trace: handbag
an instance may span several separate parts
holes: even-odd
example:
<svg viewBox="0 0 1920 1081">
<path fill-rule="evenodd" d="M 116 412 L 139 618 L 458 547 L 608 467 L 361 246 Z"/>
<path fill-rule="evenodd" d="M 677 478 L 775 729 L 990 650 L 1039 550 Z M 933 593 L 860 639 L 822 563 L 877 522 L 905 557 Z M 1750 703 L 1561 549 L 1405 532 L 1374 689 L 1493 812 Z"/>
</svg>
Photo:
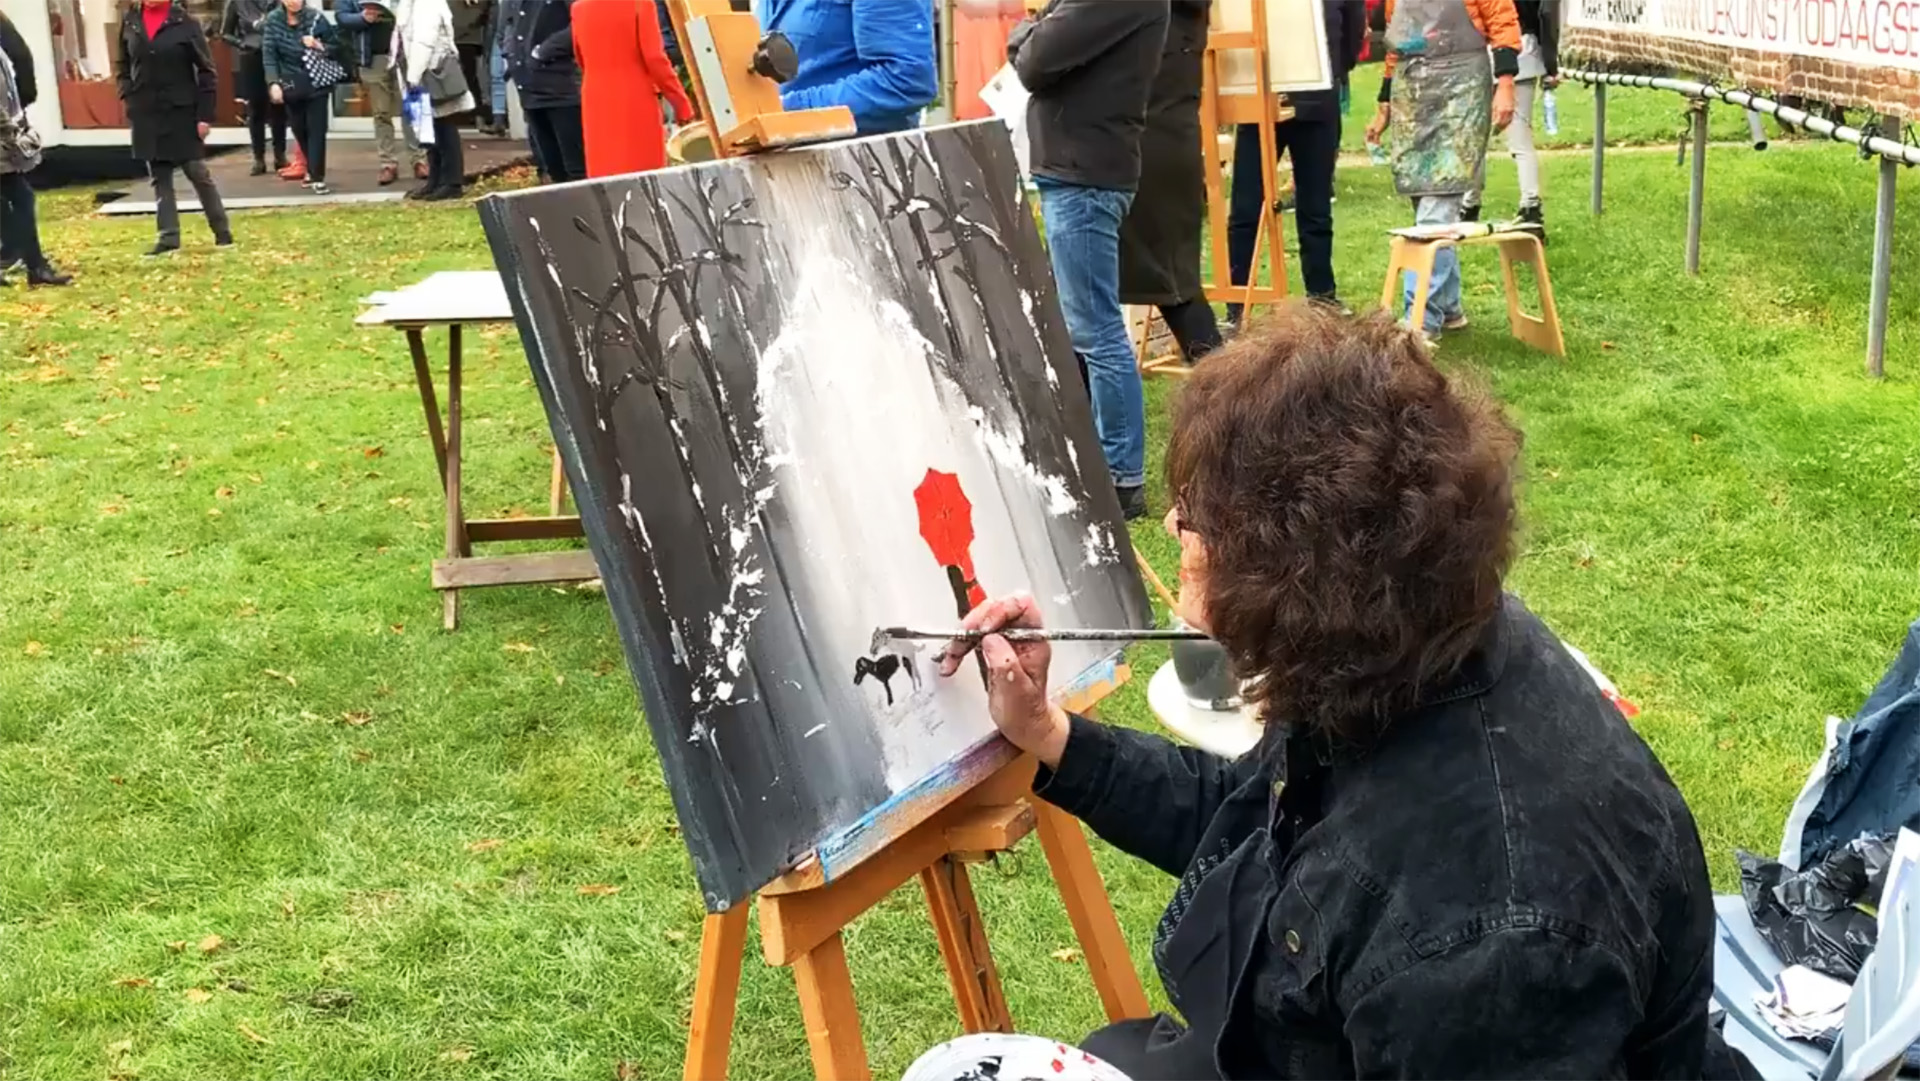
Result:
<svg viewBox="0 0 1920 1081">
<path fill-rule="evenodd" d="M 300 64 L 290 75 L 283 89 L 283 96 L 290 102 L 300 102 L 327 93 L 335 86 L 347 80 L 346 69 L 326 51 L 302 48 Z"/>
<path fill-rule="evenodd" d="M 438 62 L 424 72 L 422 76 L 421 85 L 436 105 L 459 98 L 468 93 L 468 87 L 459 65 L 456 53 L 449 52 Z"/>
</svg>

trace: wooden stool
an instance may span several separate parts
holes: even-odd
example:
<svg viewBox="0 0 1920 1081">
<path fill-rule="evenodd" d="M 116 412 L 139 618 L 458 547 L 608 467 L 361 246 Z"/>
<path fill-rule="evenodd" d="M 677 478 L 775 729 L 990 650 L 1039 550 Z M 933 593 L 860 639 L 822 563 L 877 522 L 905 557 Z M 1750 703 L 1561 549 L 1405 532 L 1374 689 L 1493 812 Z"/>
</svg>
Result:
<svg viewBox="0 0 1920 1081">
<path fill-rule="evenodd" d="M 1463 238 L 1420 239 L 1397 236 L 1391 238 L 1390 258 L 1381 296 L 1382 308 L 1394 313 L 1402 291 L 1402 273 L 1411 272 L 1415 275 L 1413 300 L 1404 319 L 1414 328 L 1425 311 L 1435 256 L 1442 248 L 1490 244 L 1498 247 L 1505 288 L 1510 331 L 1515 338 L 1551 355 L 1565 356 L 1564 340 L 1555 305 L 1543 248 L 1538 237 L 1526 232 L 1503 232 Z M 1541 313 L 1538 317 L 1521 311 L 1515 266 L 1532 265 L 1539 293 Z"/>
</svg>

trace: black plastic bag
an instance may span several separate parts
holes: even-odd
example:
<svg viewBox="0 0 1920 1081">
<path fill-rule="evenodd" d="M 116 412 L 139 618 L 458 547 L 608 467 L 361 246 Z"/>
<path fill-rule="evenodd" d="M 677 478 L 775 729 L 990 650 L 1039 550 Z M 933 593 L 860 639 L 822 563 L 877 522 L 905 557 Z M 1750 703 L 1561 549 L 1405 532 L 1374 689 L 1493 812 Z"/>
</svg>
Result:
<svg viewBox="0 0 1920 1081">
<path fill-rule="evenodd" d="M 1745 903 L 1757 929 L 1786 965 L 1798 964 L 1851 983 L 1877 942 L 1876 917 L 1856 906 L 1877 903 L 1882 891 L 1895 835 L 1891 833 L 1881 836 L 1864 836 L 1833 850 L 1813 866 L 1795 874 L 1776 861 L 1742 851 L 1736 852 Z"/>
</svg>

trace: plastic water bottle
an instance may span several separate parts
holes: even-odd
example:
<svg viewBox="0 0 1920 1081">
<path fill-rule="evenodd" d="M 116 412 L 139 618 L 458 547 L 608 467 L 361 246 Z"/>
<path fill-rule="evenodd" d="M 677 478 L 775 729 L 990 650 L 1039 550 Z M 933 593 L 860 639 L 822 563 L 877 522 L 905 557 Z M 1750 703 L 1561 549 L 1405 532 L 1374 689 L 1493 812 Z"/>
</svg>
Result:
<svg viewBox="0 0 1920 1081">
<path fill-rule="evenodd" d="M 1550 135 L 1558 134 L 1557 102 L 1553 90 L 1547 90 L 1543 95 L 1542 102 L 1545 132 Z"/>
<path fill-rule="evenodd" d="M 1388 161 L 1388 153 L 1378 141 L 1368 141 L 1366 145 L 1372 165 L 1385 165 Z"/>
</svg>

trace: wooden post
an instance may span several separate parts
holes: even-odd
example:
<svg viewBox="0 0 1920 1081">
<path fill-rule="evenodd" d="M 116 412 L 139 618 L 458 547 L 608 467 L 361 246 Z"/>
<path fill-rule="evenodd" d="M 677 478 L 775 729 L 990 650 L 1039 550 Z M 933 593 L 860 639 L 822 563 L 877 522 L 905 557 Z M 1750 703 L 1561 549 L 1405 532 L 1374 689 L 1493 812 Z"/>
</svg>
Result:
<svg viewBox="0 0 1920 1081">
<path fill-rule="evenodd" d="M 726 1081 L 749 912 L 744 904 L 722 913 L 709 914 L 703 922 L 699 966 L 683 1077 L 684 1081 Z"/>
<path fill-rule="evenodd" d="M 462 327 L 456 323 L 448 326 L 448 376 L 445 463 L 446 505 L 446 554 L 450 560 L 471 554 L 471 547 L 466 537 L 461 494 L 462 399 Z M 446 631 L 457 630 L 459 614 L 459 591 L 455 589 L 443 590 L 443 624 Z"/>
</svg>

